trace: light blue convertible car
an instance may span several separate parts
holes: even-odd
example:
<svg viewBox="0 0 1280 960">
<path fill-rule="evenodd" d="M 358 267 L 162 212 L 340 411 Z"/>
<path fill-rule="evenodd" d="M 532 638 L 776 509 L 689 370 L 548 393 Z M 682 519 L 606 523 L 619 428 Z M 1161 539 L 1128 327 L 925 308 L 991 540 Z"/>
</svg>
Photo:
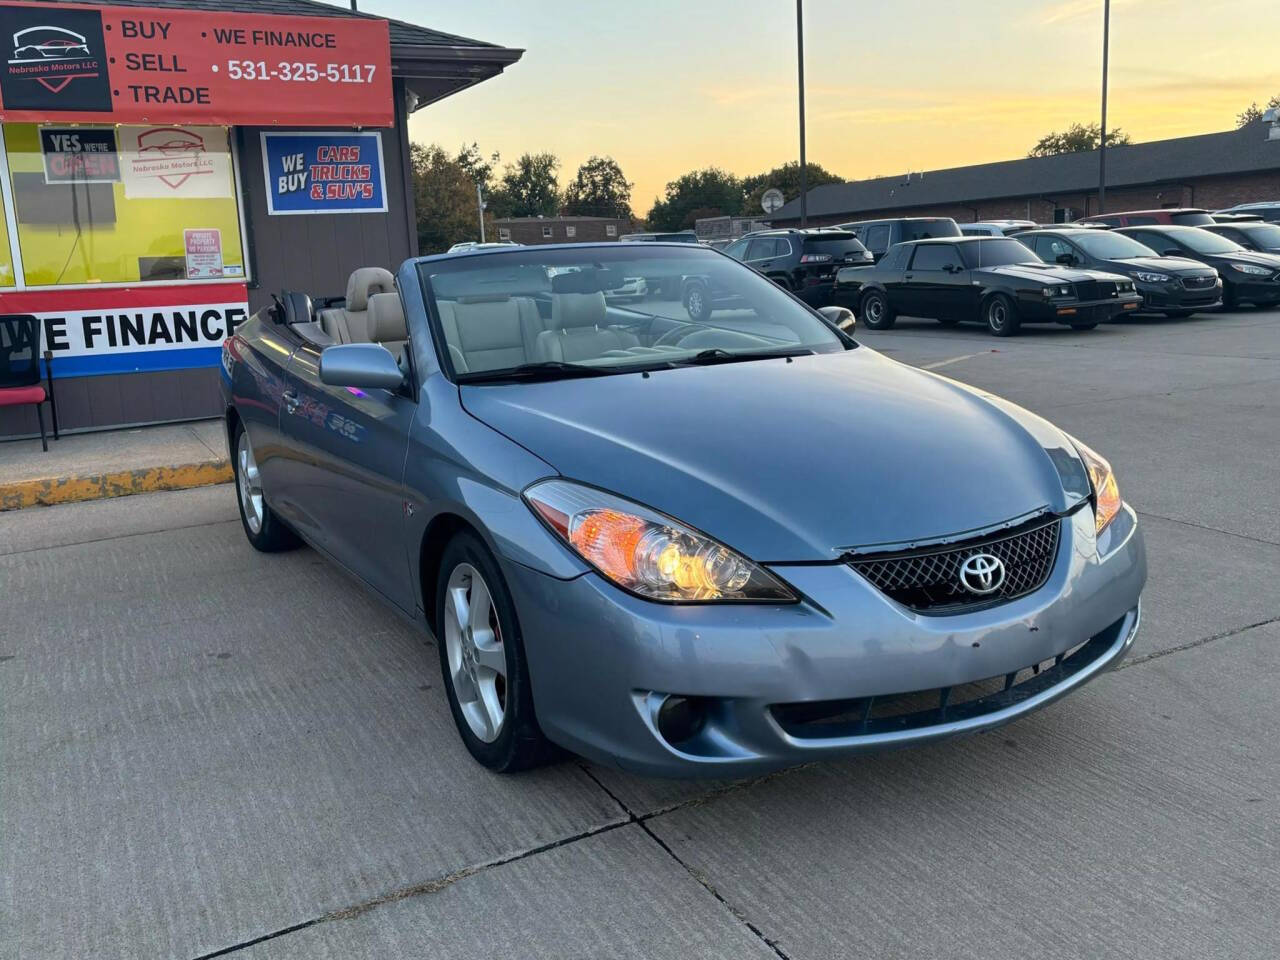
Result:
<svg viewBox="0 0 1280 960">
<path fill-rule="evenodd" d="M 516 247 L 411 259 L 394 275 L 371 267 L 352 274 L 345 300 L 321 302 L 289 293 L 245 323 L 223 348 L 226 424 L 246 536 L 261 551 L 310 543 L 435 636 L 451 709 L 465 745 L 479 762 L 500 772 L 526 768 L 567 749 L 602 762 L 659 775 L 727 776 L 989 729 L 1050 703 L 1116 664 L 1135 641 L 1147 568 L 1141 535 L 1105 458 L 1040 418 L 991 394 L 893 361 L 851 339 L 847 311 L 815 311 L 750 269 L 716 251 L 688 244 L 600 244 Z M 692 321 L 680 291 L 715 289 L 717 309 Z M 605 296 L 631 278 L 645 278 L 644 295 L 624 306 Z"/>
</svg>

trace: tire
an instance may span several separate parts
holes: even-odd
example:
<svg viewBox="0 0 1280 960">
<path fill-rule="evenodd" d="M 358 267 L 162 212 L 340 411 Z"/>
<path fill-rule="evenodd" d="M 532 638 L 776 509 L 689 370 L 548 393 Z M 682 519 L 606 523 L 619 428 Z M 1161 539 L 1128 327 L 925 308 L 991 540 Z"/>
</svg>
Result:
<svg viewBox="0 0 1280 960">
<path fill-rule="evenodd" d="M 496 561 L 477 535 L 464 530 L 455 535 L 443 552 L 436 588 L 435 625 L 443 679 L 455 723 L 466 748 L 478 762 L 494 772 L 509 773 L 538 766 L 555 757 L 556 751 L 543 735 L 536 720 L 524 651 L 514 605 Z M 477 587 L 489 597 L 487 604 L 478 596 Z"/>
<path fill-rule="evenodd" d="M 300 538 L 279 519 L 265 502 L 258 476 L 258 470 L 250 439 L 242 424 L 238 424 L 233 439 L 233 471 L 238 504 L 243 529 L 250 544 L 259 551 L 268 553 L 279 552 L 295 548 L 301 544 Z"/>
<path fill-rule="evenodd" d="M 1163 315 L 1167 318 L 1174 319 L 1181 319 L 1189 317 L 1195 314 L 1196 310 L 1190 310 L 1184 309 L 1182 310 L 1169 310 L 1163 311 Z"/>
<path fill-rule="evenodd" d="M 877 290 L 868 291 L 862 298 L 861 305 L 861 325 L 872 330 L 886 330 L 891 328 L 896 320 L 896 316 L 889 304 L 885 294 Z"/>
<path fill-rule="evenodd" d="M 1020 321 L 1015 304 L 1007 295 L 997 293 L 988 298 L 983 304 L 982 311 L 982 317 L 992 335 L 1000 337 L 1009 337 L 1017 334 L 1020 327 Z"/>
<path fill-rule="evenodd" d="M 708 287 L 704 283 L 696 282 L 689 285 L 684 291 L 683 304 L 690 319 L 695 322 L 704 322 L 710 318 L 712 311 Z"/>
</svg>

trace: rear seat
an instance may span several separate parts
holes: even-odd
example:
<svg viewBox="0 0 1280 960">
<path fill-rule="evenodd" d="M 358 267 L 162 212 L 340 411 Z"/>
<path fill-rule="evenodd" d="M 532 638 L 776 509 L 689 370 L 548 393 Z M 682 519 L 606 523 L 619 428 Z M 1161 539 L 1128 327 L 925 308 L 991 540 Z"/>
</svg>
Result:
<svg viewBox="0 0 1280 960">
<path fill-rule="evenodd" d="M 396 291 L 395 280 L 390 271 L 379 267 L 367 267 L 353 271 L 347 282 L 345 307 L 329 308 L 319 311 L 319 320 L 324 331 L 337 343 L 369 342 L 373 339 L 370 335 L 368 315 L 370 297 Z"/>
</svg>

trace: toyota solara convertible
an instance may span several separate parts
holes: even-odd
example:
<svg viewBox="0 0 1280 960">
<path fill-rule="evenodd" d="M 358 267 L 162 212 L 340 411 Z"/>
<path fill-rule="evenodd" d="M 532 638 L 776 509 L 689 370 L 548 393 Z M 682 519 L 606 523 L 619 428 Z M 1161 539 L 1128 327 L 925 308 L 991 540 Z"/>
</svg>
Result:
<svg viewBox="0 0 1280 960">
<path fill-rule="evenodd" d="M 252 546 L 268 552 L 307 542 L 435 636 L 450 708 L 463 742 L 478 762 L 501 772 L 528 767 L 566 750 L 653 775 L 726 776 L 987 730 L 1045 706 L 1117 664 L 1135 641 L 1147 568 L 1141 534 L 1105 458 L 1042 419 L 989 393 L 896 362 L 852 340 L 847 310 L 815 311 L 739 261 L 693 244 L 599 244 L 516 247 L 412 259 L 393 274 L 371 267 L 352 274 L 343 300 L 285 294 L 245 323 L 223 347 L 226 424 L 244 529 Z M 676 295 L 687 277 L 711 278 L 734 304 L 694 323 Z M 630 277 L 655 278 L 625 307 L 605 296 Z"/>
</svg>

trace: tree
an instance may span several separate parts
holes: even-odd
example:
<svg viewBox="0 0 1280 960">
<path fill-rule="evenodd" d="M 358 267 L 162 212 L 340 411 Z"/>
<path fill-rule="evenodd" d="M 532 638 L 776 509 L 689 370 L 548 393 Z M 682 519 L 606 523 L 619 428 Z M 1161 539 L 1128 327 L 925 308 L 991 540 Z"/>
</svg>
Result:
<svg viewBox="0 0 1280 960">
<path fill-rule="evenodd" d="M 714 167 L 687 173 L 666 185 L 663 199 L 655 201 L 647 217 L 649 229 L 657 231 L 672 231 L 690 228 L 694 225 L 694 211 L 700 216 L 738 215 L 742 209 L 742 183 L 736 176 Z"/>
<path fill-rule="evenodd" d="M 500 158 L 500 154 L 496 150 L 486 159 L 480 151 L 477 143 L 473 142 L 469 145 L 463 145 L 456 157 L 456 162 L 464 169 L 474 182 L 488 192 L 493 177 L 494 169 Z"/>
<path fill-rule="evenodd" d="M 626 180 L 618 163 L 610 157 L 592 156 L 580 166 L 574 178 L 565 190 L 563 212 L 567 215 L 582 216 L 612 217 L 630 220 L 633 216 L 630 206 L 631 189 L 633 184 Z"/>
<path fill-rule="evenodd" d="M 1087 125 L 1076 123 L 1061 132 L 1052 132 L 1043 136 L 1029 152 L 1028 157 L 1043 157 L 1098 149 L 1101 139 L 1100 125 L 1096 123 Z M 1132 139 L 1128 134 L 1116 128 L 1107 133 L 1107 146 L 1128 145 Z"/>
<path fill-rule="evenodd" d="M 798 198 L 800 193 L 800 166 L 797 160 L 783 164 L 767 172 L 745 178 L 742 182 L 744 197 L 743 213 L 764 216 L 760 201 L 764 192 L 772 187 L 781 190 L 787 201 Z M 808 189 L 822 184 L 846 182 L 844 178 L 830 172 L 817 163 L 806 163 Z"/>
<path fill-rule="evenodd" d="M 1275 109 L 1280 107 L 1280 95 L 1270 97 L 1265 108 L 1259 107 L 1257 101 L 1253 101 L 1244 111 L 1237 115 L 1237 129 L 1242 128 L 1250 123 L 1261 119 L 1265 109 Z"/>
<path fill-rule="evenodd" d="M 427 146 L 411 143 L 410 156 L 420 253 L 426 254 L 443 252 L 456 242 L 478 239 L 478 228 L 475 184 L 467 170 L 437 144 Z"/>
<path fill-rule="evenodd" d="M 524 154 L 519 157 L 515 163 L 507 165 L 503 174 L 500 186 L 492 192 L 490 205 L 496 216 L 534 217 L 538 216 L 553 217 L 559 212 L 560 199 L 557 175 L 560 161 L 553 153 Z"/>
</svg>

